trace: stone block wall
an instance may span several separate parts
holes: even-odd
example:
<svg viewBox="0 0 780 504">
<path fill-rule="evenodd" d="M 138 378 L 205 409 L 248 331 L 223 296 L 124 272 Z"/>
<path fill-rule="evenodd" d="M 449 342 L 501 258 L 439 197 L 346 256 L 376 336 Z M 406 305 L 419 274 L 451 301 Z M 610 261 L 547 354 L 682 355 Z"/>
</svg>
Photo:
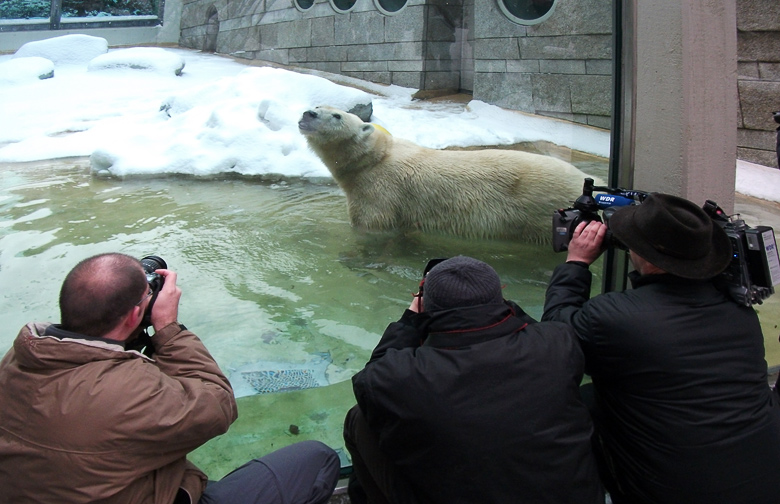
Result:
<svg viewBox="0 0 780 504">
<path fill-rule="evenodd" d="M 336 12 L 328 0 L 316 0 L 311 8 L 301 12 L 290 0 L 183 0 L 180 46 L 198 49 L 215 49 L 219 53 L 330 72 L 386 84 L 395 84 L 427 91 L 470 92 L 477 99 L 506 108 L 556 117 L 604 128 L 610 128 L 611 100 L 611 55 L 612 0 L 558 0 L 554 14 L 539 25 L 523 26 L 510 21 L 501 11 L 496 0 L 410 0 L 397 14 L 387 15 L 379 11 L 372 0 L 358 0 L 348 13 Z"/>
<path fill-rule="evenodd" d="M 776 0 L 737 0 L 738 83 L 739 103 L 737 150 L 738 159 L 773 167 L 777 167 L 777 158 L 775 149 L 777 136 L 776 127 L 780 126 L 773 121 L 772 112 L 780 109 L 780 2 Z"/>
<path fill-rule="evenodd" d="M 610 128 L 612 97 L 612 4 L 610 0 L 558 0 L 553 16 L 538 25 L 524 26 L 513 23 L 503 15 L 495 1 L 477 1 L 475 5 L 474 54 L 474 98 L 506 108 L 561 118 L 606 129 Z"/>
<path fill-rule="evenodd" d="M 419 89 L 460 89 L 460 51 L 454 27 L 461 25 L 463 7 L 459 1 L 438 1 L 410 0 L 405 8 L 394 15 L 386 15 L 377 10 L 372 0 L 357 0 L 353 9 L 345 13 L 336 12 L 328 1 L 319 0 L 309 9 L 303 12 L 297 9 L 291 0 L 184 0 L 180 46 L 200 49 L 206 47 L 208 11 L 216 9 L 219 21 L 216 52 L 246 58 L 331 72 L 379 83 L 392 84 Z"/>
</svg>

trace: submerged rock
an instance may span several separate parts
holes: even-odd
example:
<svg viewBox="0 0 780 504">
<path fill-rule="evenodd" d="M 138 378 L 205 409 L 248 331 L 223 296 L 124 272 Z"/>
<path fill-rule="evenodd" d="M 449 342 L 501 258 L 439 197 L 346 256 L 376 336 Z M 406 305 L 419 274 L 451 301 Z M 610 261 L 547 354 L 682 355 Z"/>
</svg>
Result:
<svg viewBox="0 0 780 504">
<path fill-rule="evenodd" d="M 282 392 L 319 387 L 329 385 L 326 373 L 328 366 L 333 362 L 329 352 L 314 354 L 311 360 L 303 364 L 266 361 L 261 361 L 240 367 L 231 373 L 229 377 L 234 390 L 235 398 L 252 395 Z"/>
</svg>

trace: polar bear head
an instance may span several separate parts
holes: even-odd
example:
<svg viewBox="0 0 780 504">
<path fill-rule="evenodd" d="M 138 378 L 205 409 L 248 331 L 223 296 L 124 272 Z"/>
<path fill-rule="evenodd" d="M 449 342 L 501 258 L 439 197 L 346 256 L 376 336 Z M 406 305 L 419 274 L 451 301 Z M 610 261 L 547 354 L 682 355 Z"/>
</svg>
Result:
<svg viewBox="0 0 780 504">
<path fill-rule="evenodd" d="M 380 130 L 372 124 L 363 122 L 358 116 L 330 106 L 320 106 L 304 112 L 298 124 L 299 130 L 305 137 L 309 146 L 316 153 L 338 181 L 349 172 L 363 169 L 376 163 L 384 154 L 386 141 L 382 138 L 389 136 L 384 129 Z"/>
</svg>

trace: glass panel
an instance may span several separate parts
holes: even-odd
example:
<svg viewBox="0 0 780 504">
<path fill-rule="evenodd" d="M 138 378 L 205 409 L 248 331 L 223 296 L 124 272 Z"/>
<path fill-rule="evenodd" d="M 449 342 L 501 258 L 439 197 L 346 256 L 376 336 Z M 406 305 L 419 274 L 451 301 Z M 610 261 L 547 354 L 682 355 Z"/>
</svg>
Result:
<svg viewBox="0 0 780 504">
<path fill-rule="evenodd" d="M 299 88 L 275 85 L 268 74 L 253 84 L 237 79 L 252 73 L 219 74 L 205 61 L 188 52 L 184 71 L 190 81 L 159 81 L 166 87 L 155 96 L 152 73 L 132 74 L 142 94 L 116 103 L 117 90 L 108 85 L 92 86 L 66 122 L 49 120 L 35 136 L 55 146 L 106 118 L 107 125 L 142 110 L 164 110 L 133 131 L 116 133 L 123 146 L 144 137 L 143 145 L 92 157 L 107 168 L 163 163 L 144 175 L 123 174 L 117 179 L 90 176 L 90 150 L 50 157 L 83 156 L 65 161 L 0 164 L 0 289 L 0 316 L 15 329 L 32 319 L 57 320 L 56 297 L 64 274 L 80 259 L 107 249 L 162 256 L 178 274 L 184 293 L 179 318 L 202 339 L 236 386 L 241 416 L 230 432 L 197 450 L 191 458 L 215 480 L 249 458 L 302 439 L 319 439 L 343 451 L 343 417 L 355 401 L 350 380 L 365 364 L 388 323 L 398 319 L 408 305 L 428 259 L 462 254 L 487 259 L 505 283 L 504 295 L 539 319 L 550 271 L 565 258 L 551 250 L 551 203 L 559 194 L 539 188 L 526 208 L 532 223 L 544 230 L 537 241 L 503 237 L 484 239 L 444 232 L 363 231 L 351 225 L 343 190 L 306 144 L 296 125 L 304 109 L 323 104 L 331 88 L 320 82 Z M 398 12 L 389 17 L 374 7 L 345 15 L 306 0 L 282 7 L 273 2 L 237 4 L 217 17 L 211 0 L 194 0 L 183 4 L 180 45 L 197 51 L 208 50 L 286 65 L 372 91 L 373 121 L 394 136 L 433 149 L 467 150 L 497 148 L 541 154 L 543 163 L 570 163 L 572 191 L 559 201 L 564 206 L 577 197 L 586 176 L 607 181 L 612 101 L 612 0 L 585 0 L 546 7 L 546 21 L 521 27 L 491 2 L 471 1 L 406 5 L 402 0 L 381 0 L 380 7 Z M 153 12 L 157 5 L 150 2 L 66 2 L 62 11 L 71 17 Z M 24 144 L 23 123 L 37 114 L 27 105 L 0 139 L 0 157 L 13 150 L 34 153 L 41 149 Z M 281 135 L 251 161 L 242 158 L 269 135 Z M 189 120 L 182 114 L 201 105 L 214 108 Z M 56 101 L 59 114 L 76 99 L 67 93 Z M 354 8 L 354 0 L 330 0 L 341 12 Z M 60 89 L 37 80 L 38 97 Z M 36 283 L 19 282 L 21 272 L 36 271 Z M 208 86 L 190 94 L 185 85 L 193 79 Z M 232 102 L 217 102 L 248 90 L 253 94 Z M 16 334 L 5 333 L 0 341 L 4 352 Z M 242 29 L 239 20 L 251 15 L 259 21 Z M 48 118 L 54 106 L 41 103 L 39 113 Z M 149 105 L 137 105 L 140 98 L 155 97 Z M 143 151 L 143 160 L 123 159 Z M 176 174 L 189 167 L 194 170 L 184 178 Z M 52 84 L 66 77 L 56 72 Z M 94 149 L 108 149 L 102 141 Z"/>
<path fill-rule="evenodd" d="M 8 90 L 0 84 L 0 278 L 0 317 L 8 330 L 0 334 L 0 354 L 10 348 L 17 329 L 31 320 L 58 320 L 57 295 L 64 275 L 79 259 L 108 250 L 161 255 L 178 274 L 183 293 L 179 318 L 199 335 L 236 387 L 241 416 L 228 433 L 202 446 L 190 457 L 215 480 L 249 459 L 302 439 L 319 439 L 343 451 L 342 426 L 345 413 L 355 402 L 349 379 L 363 367 L 387 325 L 400 317 L 417 288 L 427 260 L 461 254 L 482 258 L 496 269 L 505 285 L 504 295 L 539 319 L 551 270 L 565 258 L 550 247 L 551 217 L 545 206 L 557 193 L 542 187 L 527 204 L 528 220 L 550 232 L 537 241 L 502 237 L 487 239 L 448 233 L 400 229 L 366 232 L 350 222 L 344 190 L 307 146 L 296 125 L 304 109 L 322 104 L 332 83 L 310 80 L 302 88 L 276 86 L 268 74 L 252 83 L 238 79 L 260 69 L 197 51 L 205 50 L 273 63 L 274 71 L 293 69 L 373 92 L 366 118 L 395 137 L 432 149 L 457 151 L 493 148 L 541 154 L 546 161 L 573 164 L 572 181 L 578 190 L 586 177 L 608 180 L 612 109 L 612 0 L 584 0 L 556 3 L 550 0 L 415 2 L 379 0 L 356 13 L 354 0 L 329 0 L 338 13 L 322 2 L 238 2 L 219 16 L 212 0 L 191 0 L 182 4 L 181 37 L 188 79 L 148 72 L 124 73 L 122 82 L 110 83 L 96 70 L 79 87 L 66 85 L 76 66 L 39 81 L 48 68 L 35 72 L 28 84 Z M 63 16 L 89 17 L 155 14 L 157 0 L 64 2 Z M 780 323 L 780 295 L 773 296 L 759 310 L 770 365 L 780 364 L 777 327 Z M 49 2 L 1 0 L 2 19 L 48 18 Z M 760 206 L 753 199 L 736 203 L 748 215 L 772 216 L 776 205 Z M 119 165 L 148 169 L 104 178 L 89 173 L 102 162 L 107 173 Z M 445 213 L 455 191 L 448 191 L 435 202 Z M 108 151 L 111 138 L 120 139 L 126 150 Z M 601 272 L 596 264 L 593 291 L 600 290 Z M 120 85 L 129 84 L 130 93 L 120 96 Z M 506 213 L 499 203 L 490 203 L 497 213 Z"/>
</svg>

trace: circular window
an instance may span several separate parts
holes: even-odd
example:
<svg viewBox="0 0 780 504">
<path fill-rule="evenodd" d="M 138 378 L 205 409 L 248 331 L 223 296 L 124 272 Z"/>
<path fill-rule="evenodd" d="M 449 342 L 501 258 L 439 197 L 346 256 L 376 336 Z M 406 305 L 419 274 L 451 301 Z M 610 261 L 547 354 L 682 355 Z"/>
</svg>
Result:
<svg viewBox="0 0 780 504">
<path fill-rule="evenodd" d="M 314 2 L 314 0 L 294 0 L 294 4 L 297 9 L 301 11 L 305 11 L 309 9 L 313 6 Z"/>
<path fill-rule="evenodd" d="M 344 13 L 349 11 L 355 6 L 356 0 L 330 0 L 331 5 L 337 12 Z"/>
<path fill-rule="evenodd" d="M 408 2 L 408 0 L 374 0 L 375 6 L 381 13 L 390 15 L 398 13 Z"/>
<path fill-rule="evenodd" d="M 531 25 L 540 23 L 552 15 L 555 5 L 555 0 L 497 0 L 501 11 L 511 20 L 517 23 L 525 25 Z"/>
</svg>

